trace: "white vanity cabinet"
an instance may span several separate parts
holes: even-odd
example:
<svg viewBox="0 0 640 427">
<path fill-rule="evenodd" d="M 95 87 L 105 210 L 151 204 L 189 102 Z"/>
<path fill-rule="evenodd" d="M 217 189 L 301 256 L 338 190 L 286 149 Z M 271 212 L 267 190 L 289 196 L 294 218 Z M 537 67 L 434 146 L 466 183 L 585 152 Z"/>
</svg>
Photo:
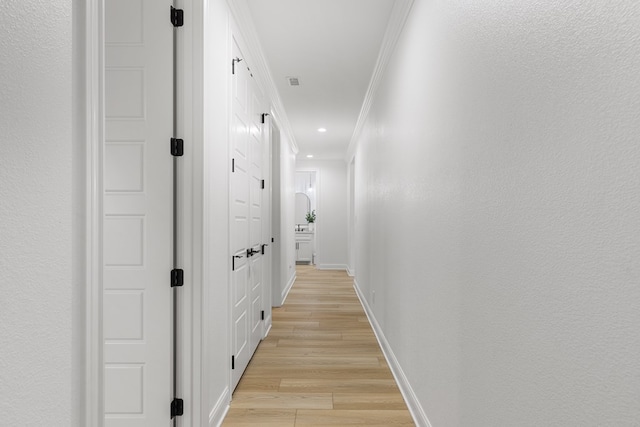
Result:
<svg viewBox="0 0 640 427">
<path fill-rule="evenodd" d="M 296 232 L 296 262 L 307 263 L 311 264 L 313 260 L 314 232 L 304 232 Z"/>
</svg>

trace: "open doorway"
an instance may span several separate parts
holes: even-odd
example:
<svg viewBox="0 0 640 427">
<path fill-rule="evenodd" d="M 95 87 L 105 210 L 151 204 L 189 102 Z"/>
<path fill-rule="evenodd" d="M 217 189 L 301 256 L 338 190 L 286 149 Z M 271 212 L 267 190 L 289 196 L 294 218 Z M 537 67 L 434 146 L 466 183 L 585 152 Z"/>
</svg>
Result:
<svg viewBox="0 0 640 427">
<path fill-rule="evenodd" d="M 295 178 L 295 244 L 296 264 L 303 264 L 314 265 L 317 251 L 316 241 L 316 223 L 318 204 L 318 183 L 316 171 L 296 171 Z"/>
</svg>

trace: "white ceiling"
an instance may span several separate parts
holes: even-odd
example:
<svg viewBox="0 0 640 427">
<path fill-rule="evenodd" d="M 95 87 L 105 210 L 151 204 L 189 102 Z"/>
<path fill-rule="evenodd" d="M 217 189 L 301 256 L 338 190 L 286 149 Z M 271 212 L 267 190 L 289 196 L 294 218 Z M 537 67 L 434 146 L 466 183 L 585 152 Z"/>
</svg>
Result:
<svg viewBox="0 0 640 427">
<path fill-rule="evenodd" d="M 355 127 L 377 58 L 394 0 L 247 0 L 257 34 L 277 89 L 281 98 L 300 150 L 298 157 L 303 158 L 309 153 L 320 159 L 343 159 Z M 286 76 L 294 76 L 300 78 L 300 87 L 289 87 Z M 327 133 L 321 133 L 316 130 L 321 127 L 327 128 Z"/>
</svg>

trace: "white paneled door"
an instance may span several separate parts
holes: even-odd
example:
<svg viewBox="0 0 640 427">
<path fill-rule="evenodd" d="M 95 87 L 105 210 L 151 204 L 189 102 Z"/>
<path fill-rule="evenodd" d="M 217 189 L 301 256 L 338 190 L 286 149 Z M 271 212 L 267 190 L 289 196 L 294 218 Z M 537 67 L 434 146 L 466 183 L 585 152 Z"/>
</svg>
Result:
<svg viewBox="0 0 640 427">
<path fill-rule="evenodd" d="M 232 263 L 231 284 L 232 314 L 232 390 L 236 386 L 264 333 L 262 320 L 263 300 L 263 198 L 265 193 L 263 181 L 263 169 L 265 138 L 263 121 L 264 103 L 263 96 L 253 77 L 239 48 L 234 40 L 233 53 L 231 140 L 232 164 L 230 197 L 231 201 L 230 235 Z"/>
<path fill-rule="evenodd" d="M 265 143 L 263 136 L 264 122 L 263 96 L 255 80 L 252 77 L 249 81 L 249 151 L 250 165 L 249 169 L 250 175 L 249 183 L 250 193 L 250 205 L 249 246 L 252 253 L 250 260 L 250 272 L 251 322 L 251 347 L 253 352 L 263 337 L 263 325 L 261 313 L 263 309 L 263 270 L 264 266 L 262 253 L 263 233 L 263 216 L 264 178 L 263 165 L 264 157 L 263 150 Z"/>
<path fill-rule="evenodd" d="M 104 406 L 106 427 L 130 427 L 167 426 L 171 425 L 170 406 L 172 397 L 171 354 L 172 321 L 170 275 L 172 264 L 172 159 L 169 140 L 172 136 L 173 28 L 169 20 L 170 0 L 105 0 L 105 120 L 104 175 L 105 183 L 104 206 L 104 300 L 103 304 L 104 334 Z"/>
</svg>

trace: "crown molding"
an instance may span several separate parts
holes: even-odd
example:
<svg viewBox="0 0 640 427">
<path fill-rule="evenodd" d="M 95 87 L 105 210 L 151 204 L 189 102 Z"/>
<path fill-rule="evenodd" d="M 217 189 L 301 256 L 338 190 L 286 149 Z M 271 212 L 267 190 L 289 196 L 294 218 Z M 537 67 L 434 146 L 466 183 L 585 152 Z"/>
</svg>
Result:
<svg viewBox="0 0 640 427">
<path fill-rule="evenodd" d="M 377 91 L 383 78 L 389 62 L 413 4 L 414 0 L 395 0 L 390 16 L 386 31 L 382 41 L 376 64 L 374 68 L 355 128 L 347 149 L 345 160 L 348 164 L 355 154 L 359 138 L 366 122 Z"/>
<path fill-rule="evenodd" d="M 248 51 L 245 52 L 250 59 L 251 67 L 257 80 L 258 80 L 271 102 L 273 117 L 279 125 L 281 132 L 284 132 L 295 155 L 299 152 L 294 133 L 288 118 L 287 114 L 272 76 L 256 31 L 249 7 L 246 0 L 227 0 L 228 7 L 237 26 L 245 46 Z"/>
</svg>

